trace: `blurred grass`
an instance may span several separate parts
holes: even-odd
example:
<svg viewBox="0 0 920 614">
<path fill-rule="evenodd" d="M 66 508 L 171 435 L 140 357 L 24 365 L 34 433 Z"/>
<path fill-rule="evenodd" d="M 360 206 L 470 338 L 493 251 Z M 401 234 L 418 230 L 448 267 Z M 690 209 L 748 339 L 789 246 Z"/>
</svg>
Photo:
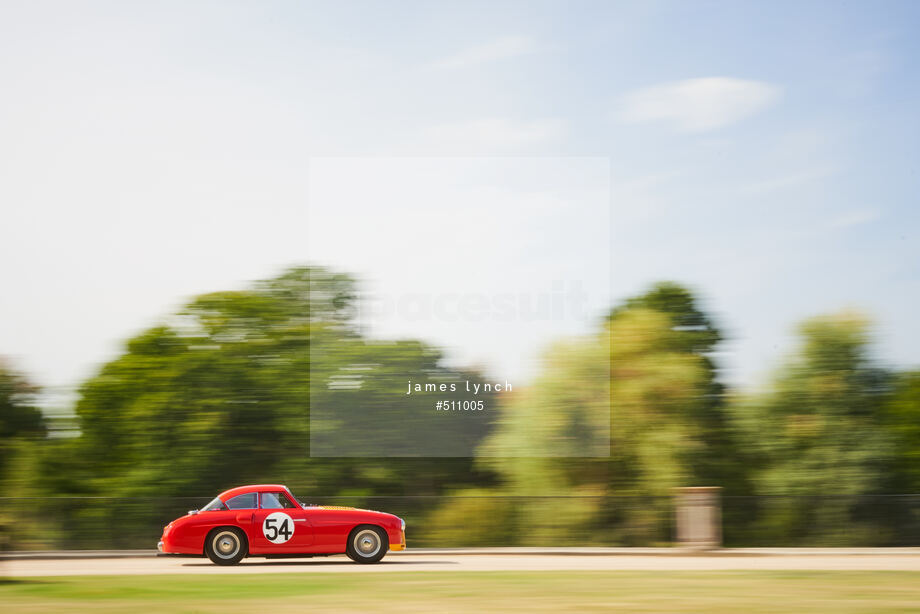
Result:
<svg viewBox="0 0 920 614">
<path fill-rule="evenodd" d="M 140 608 L 160 612 L 348 612 L 381 611 L 418 612 L 538 612 L 543 611 L 620 612 L 819 612 L 823 613 L 916 612 L 920 607 L 920 574 L 913 572 L 825 571 L 808 572 L 730 571 L 722 572 L 437 572 L 349 573 L 193 575 L 35 577 L 0 579 L 0 602 L 6 612 L 117 612 Z"/>
</svg>

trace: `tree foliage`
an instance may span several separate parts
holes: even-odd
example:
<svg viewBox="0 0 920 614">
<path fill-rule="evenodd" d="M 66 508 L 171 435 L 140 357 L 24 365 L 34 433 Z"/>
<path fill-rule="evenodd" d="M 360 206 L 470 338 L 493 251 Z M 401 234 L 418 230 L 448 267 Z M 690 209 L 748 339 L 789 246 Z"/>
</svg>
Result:
<svg viewBox="0 0 920 614">
<path fill-rule="evenodd" d="M 42 437 L 45 433 L 45 424 L 41 413 L 34 402 L 39 389 L 32 385 L 21 375 L 0 362 L 0 478 L 4 474 L 14 451 L 16 439 Z"/>
<path fill-rule="evenodd" d="M 558 344 L 547 353 L 543 370 L 531 387 L 509 400 L 494 434 L 480 447 L 480 464 L 497 472 L 503 481 L 502 494 L 520 496 L 543 494 L 586 495 L 581 500 L 529 500 L 518 521 L 529 529 L 518 533 L 534 543 L 583 537 L 586 528 L 616 526 L 622 529 L 610 538 L 624 544 L 667 540 L 673 488 L 711 480 L 737 473 L 715 459 L 728 447 L 721 392 L 709 354 L 721 337 L 707 316 L 699 308 L 691 292 L 674 284 L 662 284 L 614 309 L 599 331 L 586 338 Z M 611 496 L 625 496 L 620 506 L 610 507 Z"/>
<path fill-rule="evenodd" d="M 890 397 L 884 408 L 883 417 L 885 429 L 891 436 L 893 443 L 894 464 L 889 485 L 889 492 L 920 493 L 920 371 L 911 371 L 896 375 Z"/>
<path fill-rule="evenodd" d="M 673 283 L 661 283 L 615 307 L 593 333 L 552 344 L 533 383 L 512 393 L 481 397 L 491 410 L 478 415 L 433 413 L 433 398 L 469 399 L 468 394 L 406 395 L 406 381 L 483 382 L 483 373 L 446 368 L 440 350 L 417 340 L 382 341 L 366 338 L 355 324 L 356 286 L 348 275 L 301 266 L 242 290 L 205 294 L 126 342 L 122 353 L 81 386 L 76 408 L 81 434 L 75 439 L 45 439 L 41 414 L 35 407 L 35 388 L 7 368 L 0 368 L 0 466 L 19 493 L 113 497 L 59 504 L 40 532 L 17 531 L 17 541 L 29 547 L 100 547 L 99 533 L 112 525 L 125 528 L 105 545 L 131 547 L 154 540 L 162 523 L 188 508 L 171 497 L 209 497 L 226 487 L 249 482 L 284 481 L 305 499 L 361 504 L 351 497 L 420 495 L 424 498 L 379 503 L 407 518 L 427 543 L 444 545 L 581 544 L 602 532 L 608 543 L 646 545 L 671 540 L 673 490 L 681 486 L 717 485 L 726 496 L 725 535 L 736 544 L 845 544 L 897 542 L 894 530 L 880 525 L 872 494 L 920 491 L 920 374 L 886 372 L 870 360 L 868 322 L 853 313 L 810 319 L 799 327 L 800 345 L 760 393 L 726 395 L 713 358 L 722 335 L 691 291 Z M 886 523 L 916 522 L 886 513 Z"/>
<path fill-rule="evenodd" d="M 314 268 L 299 268 L 241 291 L 219 292 L 198 297 L 172 316 L 128 341 L 123 353 L 81 386 L 76 409 L 82 434 L 76 439 L 49 444 L 43 457 L 42 482 L 58 494 L 101 495 L 125 499 L 162 501 L 175 496 L 211 497 L 224 488 L 246 483 L 281 482 L 289 484 L 302 498 L 437 492 L 447 483 L 470 483 L 481 476 L 472 471 L 470 458 L 452 458 L 436 464 L 410 459 L 311 458 L 311 402 L 342 402 L 341 396 L 330 401 L 326 393 L 331 375 L 356 364 L 364 365 L 365 384 L 344 399 L 360 411 L 390 412 L 377 430 L 348 432 L 349 437 L 363 438 L 372 452 L 400 456 L 399 448 L 385 447 L 414 435 L 401 418 L 433 409 L 420 398 L 404 396 L 404 373 L 425 372 L 448 378 L 480 378 L 479 373 L 458 373 L 440 366 L 440 352 L 419 342 L 377 343 L 361 338 L 353 323 L 354 284 L 349 277 Z M 157 509 L 153 503 L 148 511 L 134 511 L 136 519 L 112 518 L 112 522 L 158 525 L 178 511 Z M 102 501 L 96 510 L 86 510 L 88 521 L 101 522 L 109 512 Z M 465 431 L 473 446 L 489 425 L 480 423 L 480 430 Z M 319 426 L 334 430 L 338 425 L 320 421 Z M 320 388 L 312 396 L 311 384 Z"/>
<path fill-rule="evenodd" d="M 774 497 L 762 512 L 758 531 L 798 535 L 801 540 L 831 540 L 842 537 L 833 533 L 843 531 L 858 542 L 852 516 L 861 496 L 885 491 L 892 452 L 891 439 L 884 427 L 882 410 L 890 392 L 890 374 L 873 365 L 868 356 L 869 329 L 867 321 L 857 314 L 843 313 L 810 319 L 799 327 L 800 347 L 779 370 L 767 391 L 738 399 L 731 406 L 745 461 L 751 465 L 755 493 Z M 812 502 L 803 496 L 817 497 Z"/>
</svg>

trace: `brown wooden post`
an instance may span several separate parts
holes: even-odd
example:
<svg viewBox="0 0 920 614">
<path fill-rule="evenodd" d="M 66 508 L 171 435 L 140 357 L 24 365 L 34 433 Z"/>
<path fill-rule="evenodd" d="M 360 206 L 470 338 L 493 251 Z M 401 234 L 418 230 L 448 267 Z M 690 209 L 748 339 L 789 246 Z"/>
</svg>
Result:
<svg viewBox="0 0 920 614">
<path fill-rule="evenodd" d="M 675 497 L 675 514 L 677 542 L 679 546 L 696 549 L 716 549 L 722 546 L 722 537 L 720 487 L 688 487 L 676 489 Z"/>
</svg>

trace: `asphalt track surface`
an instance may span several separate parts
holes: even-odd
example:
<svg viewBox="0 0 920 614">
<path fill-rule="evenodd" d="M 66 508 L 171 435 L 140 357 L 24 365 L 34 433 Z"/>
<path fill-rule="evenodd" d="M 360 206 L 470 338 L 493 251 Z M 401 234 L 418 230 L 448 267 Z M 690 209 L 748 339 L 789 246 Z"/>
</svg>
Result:
<svg viewBox="0 0 920 614">
<path fill-rule="evenodd" d="M 227 574 L 261 574 L 326 572 L 345 573 L 502 571 L 687 571 L 732 570 L 875 570 L 920 571 L 920 549 L 826 549 L 818 550 L 796 549 L 752 549 L 703 552 L 645 549 L 565 549 L 529 551 L 525 549 L 489 549 L 485 550 L 443 550 L 392 552 L 378 565 L 361 565 L 353 563 L 343 555 L 300 559 L 274 559 L 250 558 L 233 567 L 219 567 L 202 558 L 158 557 L 147 554 L 104 553 L 88 554 L 59 553 L 9 555 L 0 560 L 0 576 L 11 577 L 79 575 Z"/>
</svg>

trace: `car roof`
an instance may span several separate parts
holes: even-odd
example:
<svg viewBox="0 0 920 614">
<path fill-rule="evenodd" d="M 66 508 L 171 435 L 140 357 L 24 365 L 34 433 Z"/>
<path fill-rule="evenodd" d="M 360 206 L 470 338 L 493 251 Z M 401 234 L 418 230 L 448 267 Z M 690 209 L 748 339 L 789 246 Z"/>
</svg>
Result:
<svg viewBox="0 0 920 614">
<path fill-rule="evenodd" d="M 218 496 L 223 502 L 238 495 L 254 492 L 281 491 L 291 492 L 285 485 L 275 484 L 260 484 L 256 485 L 248 485 L 236 487 L 225 491 L 219 494 Z"/>
</svg>

